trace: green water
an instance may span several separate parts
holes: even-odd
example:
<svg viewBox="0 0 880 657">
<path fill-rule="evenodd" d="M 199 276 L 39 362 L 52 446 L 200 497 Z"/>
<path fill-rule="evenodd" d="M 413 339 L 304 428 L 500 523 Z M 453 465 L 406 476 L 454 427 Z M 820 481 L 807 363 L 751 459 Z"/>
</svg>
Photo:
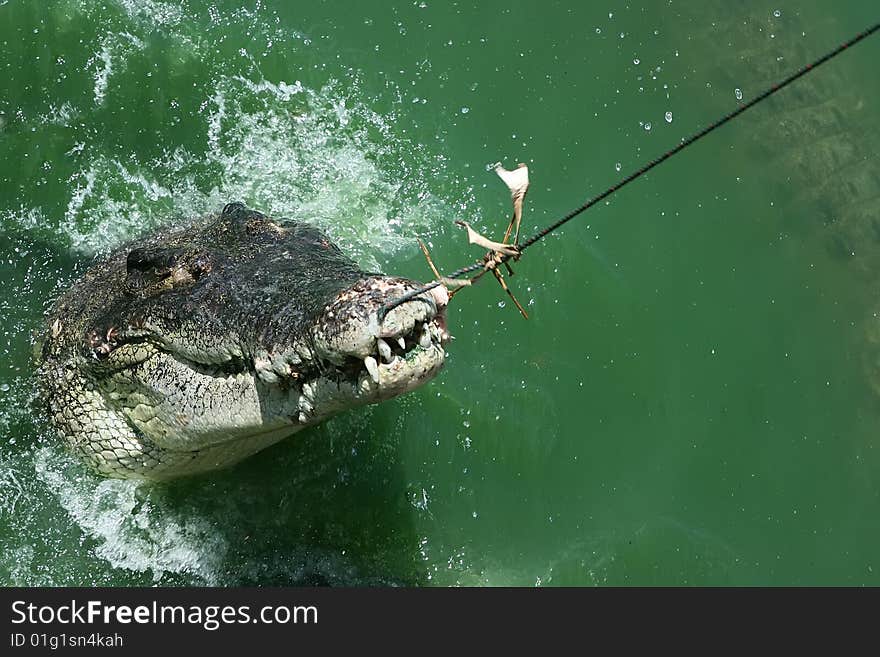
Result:
<svg viewBox="0 0 880 657">
<path fill-rule="evenodd" d="M 877 287 L 880 256 L 880 83 L 875 73 L 880 39 L 860 45 L 617 194 L 527 253 L 511 283 L 532 316 L 525 322 L 490 280 L 459 295 L 449 313 L 453 341 L 446 369 L 434 382 L 403 398 L 346 414 L 257 455 L 232 470 L 158 487 L 100 480 L 69 458 L 32 407 L 31 336 L 51 298 L 96 255 L 144 231 L 240 200 L 268 212 L 317 222 L 365 266 L 424 279 L 431 277 L 415 241 L 425 237 L 439 266 L 451 271 L 476 256 L 452 221 L 461 218 L 497 235 L 510 212 L 507 191 L 486 165 L 528 162 L 532 176 L 523 229 L 528 235 L 669 147 L 778 78 L 878 19 L 873 2 L 427 2 L 262 2 L 58 1 L 0 1 L 0 584 L 310 584 L 361 585 L 880 584 L 880 331 Z"/>
</svg>

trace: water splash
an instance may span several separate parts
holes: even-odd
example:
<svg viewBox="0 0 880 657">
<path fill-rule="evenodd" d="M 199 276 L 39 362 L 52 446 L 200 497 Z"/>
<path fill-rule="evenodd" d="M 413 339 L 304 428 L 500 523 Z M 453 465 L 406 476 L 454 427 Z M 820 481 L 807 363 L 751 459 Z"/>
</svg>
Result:
<svg viewBox="0 0 880 657">
<path fill-rule="evenodd" d="M 288 44 L 294 58 L 308 39 L 298 32 L 287 32 L 245 8 L 224 13 L 212 7 L 207 33 L 197 40 L 193 27 L 205 22 L 202 17 L 188 15 L 186 5 L 120 0 L 121 17 L 85 1 L 73 5 L 93 21 L 107 22 L 111 30 L 97 43 L 86 67 L 95 80 L 91 106 L 67 103 L 59 110 L 35 118 L 36 126 L 64 123 L 77 136 L 74 148 L 67 154 L 79 164 L 62 183 L 72 191 L 59 228 L 73 250 L 88 255 L 99 253 L 177 218 L 204 215 L 235 199 L 271 214 L 315 223 L 325 230 L 363 266 L 379 270 L 381 261 L 403 249 L 416 249 L 415 233 L 429 236 L 462 210 L 462 198 L 443 200 L 431 188 L 446 166 L 445 159 L 395 133 L 393 112 L 378 114 L 361 95 L 356 74 L 342 83 L 331 79 L 312 89 L 301 82 L 266 78 L 255 58 L 248 53 L 233 62 L 214 53 L 211 33 L 220 38 L 233 27 L 248 28 L 267 42 Z M 108 104 L 117 89 L 130 89 L 142 83 L 133 62 L 150 57 L 150 34 L 160 29 L 181 56 L 208 67 L 206 91 L 197 112 L 167 119 L 186 123 L 188 134 L 202 137 L 181 142 L 169 141 L 159 155 L 149 155 L 108 139 L 101 131 L 83 127 L 106 122 L 106 113 L 120 111 Z M 47 208 L 31 208 L 51 217 Z"/>
<path fill-rule="evenodd" d="M 162 503 L 160 496 L 137 482 L 118 480 L 102 480 L 89 475 L 75 476 L 75 471 L 56 450 L 44 447 L 35 452 L 35 474 L 56 496 L 58 501 L 77 526 L 95 541 L 94 554 L 119 568 L 151 574 L 155 582 L 160 582 L 166 572 L 185 573 L 194 576 L 196 582 L 210 585 L 220 583 L 221 568 L 227 548 L 226 542 L 216 527 L 196 510 L 182 512 Z"/>
<path fill-rule="evenodd" d="M 225 12 L 212 7 L 207 18 L 189 15 L 186 4 L 121 0 L 114 4 L 71 0 L 68 7 L 96 29 L 80 70 L 69 69 L 92 91 L 81 98 L 49 98 L 43 112 L 23 119 L 34 134 L 54 126 L 66 141 L 54 169 L 67 196 L 59 208 L 35 204 L 0 213 L 4 226 L 44 239 L 59 254 L 95 255 L 178 217 L 192 217 L 216 210 L 235 199 L 272 214 L 317 223 L 364 266 L 379 270 L 378 262 L 403 249 L 417 249 L 414 234 L 428 235 L 463 211 L 462 198 L 442 198 L 434 182 L 447 166 L 443 155 L 430 152 L 395 133 L 394 110 L 377 113 L 355 78 L 312 85 L 265 76 L 252 56 L 235 59 L 215 54 L 215 44 L 235 26 L 255 40 L 283 42 L 295 51 L 307 40 L 297 33 L 284 32 L 258 13 L 243 9 Z M 23 585 L 87 585 L 119 580 L 136 583 L 224 584 L 239 581 L 299 581 L 304 577 L 331 583 L 383 583 L 362 575 L 349 559 L 327 548 L 293 540 L 286 551 L 267 561 L 251 539 L 255 504 L 264 498 L 265 480 L 218 498 L 212 483 L 192 486 L 192 497 L 182 500 L 134 482 L 100 480 L 69 459 L 55 438 L 43 440 L 27 408 L 32 382 L 26 376 L 0 381 L 6 408 L 0 410 L 0 431 L 34 438 L 28 445 L 3 445 L 0 451 L 0 518 L 16 529 L 0 540 L 0 580 Z M 175 143 L 164 131 L 155 138 L 169 141 L 148 152 L 106 129 L 132 107 L 116 107 L 126 91 L 144 84 L 142 60 L 151 60 L 157 31 L 163 48 L 170 48 L 193 65 L 206 66 L 203 95 L 192 114 L 180 113 L 188 138 Z M 65 269 L 33 267 L 40 277 L 39 286 L 26 280 L 10 292 L 10 299 L 48 298 L 59 280 L 70 276 L 71 263 Z M 7 313 L 0 324 L 19 340 L 41 325 L 39 304 L 29 304 L 20 319 Z M 290 504 L 283 533 L 271 539 L 280 542 L 298 518 L 299 508 Z M 10 263 L 25 256 L 9 252 Z"/>
</svg>

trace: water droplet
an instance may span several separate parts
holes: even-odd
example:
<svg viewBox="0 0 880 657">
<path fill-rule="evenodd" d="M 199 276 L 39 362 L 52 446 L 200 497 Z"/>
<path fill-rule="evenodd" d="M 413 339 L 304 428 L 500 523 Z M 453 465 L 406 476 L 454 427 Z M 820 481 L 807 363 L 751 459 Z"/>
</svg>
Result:
<svg viewBox="0 0 880 657">
<path fill-rule="evenodd" d="M 615 170 L 618 172 L 620 172 L 622 168 L 622 166 L 620 162 L 617 162 L 615 165 Z"/>
<path fill-rule="evenodd" d="M 469 107 L 461 107 L 460 111 L 462 115 L 463 114 L 467 114 L 470 110 Z"/>
<path fill-rule="evenodd" d="M 650 131 L 652 127 L 652 125 L 649 121 L 644 124 L 644 128 L 646 131 Z"/>
<path fill-rule="evenodd" d="M 781 11 L 778 9 L 777 9 L 773 11 L 773 16 L 777 18 L 779 18 L 781 15 Z"/>
<path fill-rule="evenodd" d="M 665 119 L 667 123 L 672 123 L 673 119 L 673 114 L 670 110 L 665 113 Z"/>
</svg>

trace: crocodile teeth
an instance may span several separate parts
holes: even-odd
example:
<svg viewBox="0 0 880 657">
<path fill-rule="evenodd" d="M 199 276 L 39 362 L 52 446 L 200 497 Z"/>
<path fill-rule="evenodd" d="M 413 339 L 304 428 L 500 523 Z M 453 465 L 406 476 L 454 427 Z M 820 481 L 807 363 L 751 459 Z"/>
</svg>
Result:
<svg viewBox="0 0 880 657">
<path fill-rule="evenodd" d="M 386 362 L 390 362 L 392 359 L 392 354 L 391 347 L 383 339 L 379 338 L 377 340 L 378 350 L 380 355 Z"/>
<path fill-rule="evenodd" d="M 432 339 L 427 327 L 422 333 L 419 339 L 419 344 L 422 348 L 427 349 L 431 346 Z"/>
<path fill-rule="evenodd" d="M 403 336 L 398 336 L 397 338 L 397 342 L 400 347 L 405 350 L 406 348 L 405 340 Z"/>
<path fill-rule="evenodd" d="M 364 359 L 365 366 L 374 382 L 377 384 L 379 383 L 379 367 L 375 357 L 369 356 Z"/>
</svg>

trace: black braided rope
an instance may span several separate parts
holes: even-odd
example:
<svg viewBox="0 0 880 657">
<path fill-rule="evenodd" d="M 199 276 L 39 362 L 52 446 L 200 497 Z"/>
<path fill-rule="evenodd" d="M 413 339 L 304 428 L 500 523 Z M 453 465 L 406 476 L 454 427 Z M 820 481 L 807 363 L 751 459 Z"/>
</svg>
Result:
<svg viewBox="0 0 880 657">
<path fill-rule="evenodd" d="M 682 140 L 677 146 L 651 161 L 600 194 L 591 198 L 581 206 L 573 210 L 554 223 L 548 226 L 518 245 L 520 253 L 563 225 L 628 184 L 715 130 L 790 84 L 838 55 L 849 48 L 880 30 L 880 23 L 877 23 L 852 38 L 813 62 L 806 65 L 786 78 L 701 130 Z M 439 279 L 384 305 L 379 312 L 380 322 L 390 310 L 442 284 Z M 452 272 L 446 278 L 456 279 L 485 267 L 485 263 L 481 260 Z M 502 262 L 509 260 L 512 256 L 503 256 Z"/>
</svg>

